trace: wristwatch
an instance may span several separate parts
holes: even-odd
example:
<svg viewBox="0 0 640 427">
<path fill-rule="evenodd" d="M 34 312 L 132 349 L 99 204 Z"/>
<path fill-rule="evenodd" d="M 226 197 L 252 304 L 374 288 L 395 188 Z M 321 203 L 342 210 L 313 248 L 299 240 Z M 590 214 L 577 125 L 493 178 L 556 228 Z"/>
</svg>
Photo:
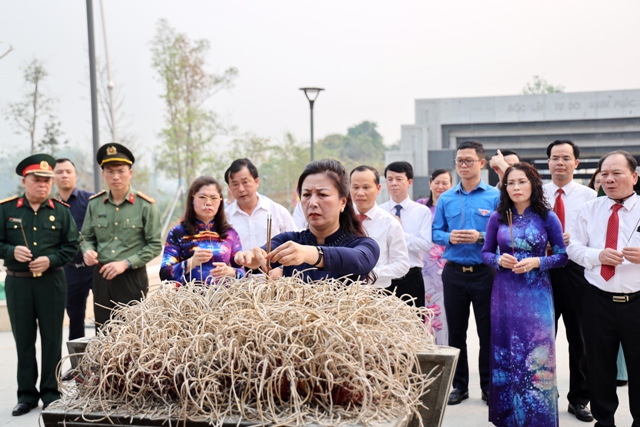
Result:
<svg viewBox="0 0 640 427">
<path fill-rule="evenodd" d="M 317 246 L 318 253 L 318 257 L 317 261 L 312 265 L 314 266 L 318 266 L 322 261 L 324 256 L 323 249 L 319 246 Z"/>
<path fill-rule="evenodd" d="M 484 236 L 481 232 L 477 241 L 477 244 L 482 245 L 484 244 L 485 240 Z"/>
</svg>

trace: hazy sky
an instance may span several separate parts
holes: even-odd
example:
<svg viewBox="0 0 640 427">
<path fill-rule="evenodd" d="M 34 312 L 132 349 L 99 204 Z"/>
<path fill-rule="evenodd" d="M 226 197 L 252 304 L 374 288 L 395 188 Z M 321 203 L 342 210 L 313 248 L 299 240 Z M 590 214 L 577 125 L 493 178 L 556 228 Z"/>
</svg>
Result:
<svg viewBox="0 0 640 427">
<path fill-rule="evenodd" d="M 365 1 L 333 0 L 209 1 L 105 0 L 105 7 L 114 79 L 125 95 L 124 110 L 130 119 L 128 131 L 136 135 L 141 144 L 153 146 L 163 125 L 163 104 L 159 96 L 161 88 L 151 64 L 149 47 L 158 19 L 167 18 L 171 25 L 193 39 L 204 38 L 210 40 L 209 70 L 219 72 L 233 65 L 240 70 L 234 89 L 215 96 L 208 104 L 241 131 L 279 139 L 287 130 L 306 143 L 309 137 L 309 105 L 299 86 L 325 87 L 315 105 L 315 138 L 332 133 L 344 133 L 348 127 L 363 120 L 376 121 L 388 145 L 400 139 L 400 125 L 413 123 L 415 98 L 484 96 L 518 94 L 535 73 L 553 83 L 564 85 L 569 92 L 640 88 L 640 1 L 546 0 L 524 1 L 467 0 L 463 1 Z M 50 73 L 46 89 L 60 99 L 59 114 L 64 131 L 74 144 L 90 144 L 91 135 L 85 0 L 5 0 L 0 2 L 0 55 L 12 44 L 14 51 L 0 61 L 0 105 L 19 99 L 22 81 L 21 69 L 33 56 L 43 60 Z M 15 135 L 4 118 L 0 122 L 0 145 L 5 148 L 27 143 L 27 137 Z M 94 1 L 97 53 L 104 58 L 99 0 Z"/>
</svg>

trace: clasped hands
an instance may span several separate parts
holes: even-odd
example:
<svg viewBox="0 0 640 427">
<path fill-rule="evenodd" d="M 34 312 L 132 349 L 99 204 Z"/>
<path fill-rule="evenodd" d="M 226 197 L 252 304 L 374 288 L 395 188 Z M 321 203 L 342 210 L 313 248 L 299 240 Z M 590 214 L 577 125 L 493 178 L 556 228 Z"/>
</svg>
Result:
<svg viewBox="0 0 640 427">
<path fill-rule="evenodd" d="M 602 265 L 617 266 L 623 263 L 625 259 L 632 263 L 636 264 L 640 264 L 640 247 L 624 247 L 621 252 L 610 248 L 606 248 L 600 252 L 599 259 Z"/>
<path fill-rule="evenodd" d="M 532 270 L 540 267 L 540 258 L 534 257 L 525 258 L 519 261 L 513 256 L 509 254 L 505 253 L 500 256 L 498 260 L 498 264 L 501 268 L 506 269 L 510 269 L 517 274 L 521 274 Z"/>
<path fill-rule="evenodd" d="M 33 256 L 29 248 L 25 246 L 16 246 L 14 250 L 14 257 L 17 261 L 22 262 L 29 262 L 29 268 L 32 273 L 44 273 L 50 266 L 50 259 L 46 256 L 41 256 L 33 260 Z"/>
<path fill-rule="evenodd" d="M 187 271 L 190 271 L 198 266 L 210 261 L 213 256 L 213 252 L 212 250 L 195 247 L 194 251 L 194 255 L 187 260 Z M 234 268 L 223 262 L 213 262 L 212 264 L 215 268 L 210 271 L 210 275 L 215 279 L 217 279 L 225 276 L 234 277 L 236 276 L 236 272 Z"/>
<path fill-rule="evenodd" d="M 128 263 L 124 260 L 107 263 L 100 268 L 99 272 L 105 280 L 112 280 L 116 277 L 121 274 L 128 269 Z M 92 266 L 98 264 L 98 253 L 93 250 L 87 250 L 83 255 L 83 260 L 86 266 Z"/>
<path fill-rule="evenodd" d="M 481 235 L 479 231 L 472 229 L 468 230 L 452 230 L 450 234 L 450 238 L 449 239 L 451 244 L 471 244 L 476 243 Z"/>
</svg>

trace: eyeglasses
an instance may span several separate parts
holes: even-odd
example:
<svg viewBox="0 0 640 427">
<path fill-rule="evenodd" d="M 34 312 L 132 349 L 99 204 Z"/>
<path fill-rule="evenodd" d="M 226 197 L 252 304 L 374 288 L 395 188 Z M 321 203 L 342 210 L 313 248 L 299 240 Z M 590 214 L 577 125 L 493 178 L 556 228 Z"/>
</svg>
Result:
<svg viewBox="0 0 640 427">
<path fill-rule="evenodd" d="M 198 195 L 193 198 L 197 200 L 201 203 L 204 204 L 206 204 L 208 200 L 209 201 L 212 203 L 220 202 L 221 198 L 217 196 L 211 196 L 211 197 L 203 195 Z"/>
<path fill-rule="evenodd" d="M 520 180 L 518 181 L 511 181 L 506 183 L 506 187 L 510 187 L 512 188 L 516 186 L 521 187 L 531 183 L 530 182 L 529 180 Z"/>
<path fill-rule="evenodd" d="M 456 165 L 460 166 L 464 165 L 468 167 L 472 167 L 475 162 L 479 162 L 482 160 L 464 159 L 455 159 L 454 162 Z"/>
</svg>

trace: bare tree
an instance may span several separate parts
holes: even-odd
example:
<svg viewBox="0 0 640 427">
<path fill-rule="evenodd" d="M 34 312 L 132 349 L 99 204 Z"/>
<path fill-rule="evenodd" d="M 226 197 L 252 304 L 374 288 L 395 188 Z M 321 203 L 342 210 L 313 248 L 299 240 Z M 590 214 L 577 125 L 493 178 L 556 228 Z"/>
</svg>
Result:
<svg viewBox="0 0 640 427">
<path fill-rule="evenodd" d="M 47 78 L 48 73 L 41 61 L 34 59 L 23 69 L 23 74 L 25 90 L 22 100 L 7 104 L 7 118 L 11 123 L 18 134 L 25 133 L 29 135 L 31 146 L 31 153 L 33 154 L 37 147 L 37 141 L 36 134 L 40 121 L 43 116 L 48 115 L 51 123 L 58 123 L 53 112 L 53 106 L 56 102 L 56 99 L 46 95 L 43 91 L 43 81 Z"/>
</svg>

